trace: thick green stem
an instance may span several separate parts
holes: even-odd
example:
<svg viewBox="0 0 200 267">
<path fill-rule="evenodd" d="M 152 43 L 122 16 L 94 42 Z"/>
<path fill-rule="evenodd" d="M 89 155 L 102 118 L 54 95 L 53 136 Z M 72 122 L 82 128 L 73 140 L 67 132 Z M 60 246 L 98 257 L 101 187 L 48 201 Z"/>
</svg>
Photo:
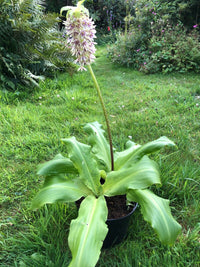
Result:
<svg viewBox="0 0 200 267">
<path fill-rule="evenodd" d="M 91 66 L 90 64 L 88 67 L 93 80 L 95 86 L 97 90 L 97 91 L 102 107 L 106 122 L 108 134 L 110 147 L 111 164 L 111 169 L 113 172 L 114 168 L 114 161 L 113 150 L 112 139 L 110 127 L 108 116 L 108 113 L 107 113 L 103 99 L 100 88 L 97 81 Z"/>
</svg>

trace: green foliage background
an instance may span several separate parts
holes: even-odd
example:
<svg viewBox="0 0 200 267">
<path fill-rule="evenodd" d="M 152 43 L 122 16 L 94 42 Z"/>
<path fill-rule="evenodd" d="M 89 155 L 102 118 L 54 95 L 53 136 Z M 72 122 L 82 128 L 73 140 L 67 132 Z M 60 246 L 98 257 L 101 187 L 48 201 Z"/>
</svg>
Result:
<svg viewBox="0 0 200 267">
<path fill-rule="evenodd" d="M 200 18 L 199 14 L 200 10 L 200 4 L 198 0 L 192 0 L 188 1 L 184 0 L 159 1 L 153 0 L 147 2 L 143 0 L 138 1 L 108 0 L 86 0 L 85 5 L 88 9 L 97 26 L 97 43 L 108 43 L 117 41 L 116 46 L 110 52 L 111 58 L 116 62 L 129 66 L 131 65 L 145 72 L 150 73 L 161 71 L 165 72 L 176 71 L 185 71 L 192 70 L 199 71 L 199 46 L 198 27 L 195 33 L 188 35 L 194 25 L 198 25 Z M 61 7 L 67 5 L 74 5 L 78 1 L 72 0 L 26 0 L 22 1 L 12 0 L 0 0 L 0 86 L 1 90 L 24 90 L 38 85 L 39 80 L 43 79 L 47 76 L 53 76 L 58 71 L 73 71 L 71 54 L 64 45 L 58 23 L 58 13 Z M 123 35 L 117 37 L 118 30 L 124 32 L 125 26 L 125 16 L 130 15 L 128 23 L 131 34 L 125 41 Z M 168 27 L 169 30 L 169 24 L 172 30 L 165 33 L 165 44 L 163 41 L 162 29 Z M 181 29 L 181 37 L 180 34 L 180 29 L 175 28 L 178 23 Z M 178 38 L 177 46 L 175 44 L 176 38 Z M 140 49 L 139 53 L 136 51 Z"/>
<path fill-rule="evenodd" d="M 135 15 L 131 20 L 129 26 L 128 34 L 120 33 L 117 37 L 117 43 L 109 48 L 109 57 L 115 62 L 124 65 L 131 66 L 146 73 L 165 72 L 170 72 L 177 71 L 182 72 L 193 71 L 200 72 L 200 50 L 198 18 L 198 3 L 196 7 L 197 9 L 196 18 L 192 12 L 192 9 L 189 9 L 189 4 L 184 4 L 179 1 L 155 1 L 157 0 L 148 1 L 140 0 L 135 3 Z M 184 10 L 191 11 L 191 17 L 194 19 L 188 20 L 184 19 Z"/>
<path fill-rule="evenodd" d="M 194 24 L 198 24 L 200 20 L 200 4 L 199 0 L 167 0 L 169 1 L 163 0 L 158 1 L 152 0 L 149 1 L 143 0 L 136 1 L 132 0 L 86 0 L 84 4 L 90 11 L 97 20 L 97 25 L 99 20 L 99 26 L 108 25 L 110 12 L 112 13 L 112 24 L 116 27 L 120 27 L 120 20 L 122 25 L 124 23 L 124 18 L 126 14 L 126 7 L 128 4 L 128 9 L 132 11 L 132 16 L 134 13 L 135 6 L 148 4 L 152 5 L 152 3 L 158 7 L 160 6 L 164 10 L 170 10 L 170 17 L 175 21 L 177 18 L 181 20 L 184 25 L 189 27 Z M 75 4 L 78 1 L 74 0 L 46 0 L 45 3 L 47 10 L 53 12 L 58 12 L 62 6 Z"/>
<path fill-rule="evenodd" d="M 42 75 L 51 75 L 57 70 L 66 70 L 70 65 L 71 57 L 69 51 L 65 49 L 61 39 L 62 35 L 57 29 L 56 15 L 52 14 L 44 14 L 44 9 L 42 5 L 43 1 L 31 0 L 18 1 L 0 0 L 0 87 L 4 90 L 18 90 L 23 86 L 28 86 L 25 88 L 29 88 L 33 85 L 38 85 L 39 80 L 43 79 Z"/>
</svg>

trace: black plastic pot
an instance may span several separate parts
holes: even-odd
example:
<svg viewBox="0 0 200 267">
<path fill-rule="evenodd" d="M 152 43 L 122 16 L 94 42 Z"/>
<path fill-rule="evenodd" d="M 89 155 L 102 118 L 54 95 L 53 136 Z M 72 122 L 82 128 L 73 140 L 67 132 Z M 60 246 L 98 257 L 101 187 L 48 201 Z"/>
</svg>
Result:
<svg viewBox="0 0 200 267">
<path fill-rule="evenodd" d="M 129 219 L 130 221 L 131 216 L 137 208 L 138 204 L 136 202 L 135 206 L 131 212 L 126 216 L 116 219 L 109 219 L 105 222 L 108 226 L 108 232 L 106 237 L 103 243 L 103 248 L 108 248 L 120 243 L 120 241 L 121 243 L 126 236 L 127 236 L 127 232 L 129 224 Z"/>
</svg>

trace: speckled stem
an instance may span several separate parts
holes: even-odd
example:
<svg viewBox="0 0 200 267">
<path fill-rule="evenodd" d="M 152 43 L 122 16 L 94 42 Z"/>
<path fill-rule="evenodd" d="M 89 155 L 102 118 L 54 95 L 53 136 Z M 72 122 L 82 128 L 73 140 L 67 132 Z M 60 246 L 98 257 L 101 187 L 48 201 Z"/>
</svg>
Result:
<svg viewBox="0 0 200 267">
<path fill-rule="evenodd" d="M 93 71 L 91 65 L 88 65 L 88 68 L 92 77 L 95 87 L 97 90 L 98 95 L 100 100 L 100 102 L 102 106 L 103 111 L 106 122 L 108 135 L 109 139 L 110 148 L 111 164 L 111 169 L 113 172 L 114 168 L 114 161 L 113 150 L 112 139 L 110 127 L 108 116 L 108 113 L 107 113 L 103 99 L 100 88 L 97 81 Z"/>
</svg>

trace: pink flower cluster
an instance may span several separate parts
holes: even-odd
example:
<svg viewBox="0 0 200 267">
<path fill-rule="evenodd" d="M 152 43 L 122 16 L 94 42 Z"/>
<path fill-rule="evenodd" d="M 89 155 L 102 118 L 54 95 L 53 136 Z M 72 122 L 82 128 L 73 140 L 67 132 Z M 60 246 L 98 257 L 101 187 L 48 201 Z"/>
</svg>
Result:
<svg viewBox="0 0 200 267">
<path fill-rule="evenodd" d="M 85 65 L 89 65 L 93 62 L 95 58 L 94 53 L 96 52 L 94 38 L 96 38 L 95 34 L 96 32 L 94 23 L 91 18 L 88 17 L 85 13 L 81 13 L 79 17 L 72 15 L 68 16 L 65 25 L 67 37 L 67 45 L 71 49 L 72 55 L 76 57 L 75 63 L 78 63 L 80 66 L 78 70 L 86 70 Z"/>
</svg>

